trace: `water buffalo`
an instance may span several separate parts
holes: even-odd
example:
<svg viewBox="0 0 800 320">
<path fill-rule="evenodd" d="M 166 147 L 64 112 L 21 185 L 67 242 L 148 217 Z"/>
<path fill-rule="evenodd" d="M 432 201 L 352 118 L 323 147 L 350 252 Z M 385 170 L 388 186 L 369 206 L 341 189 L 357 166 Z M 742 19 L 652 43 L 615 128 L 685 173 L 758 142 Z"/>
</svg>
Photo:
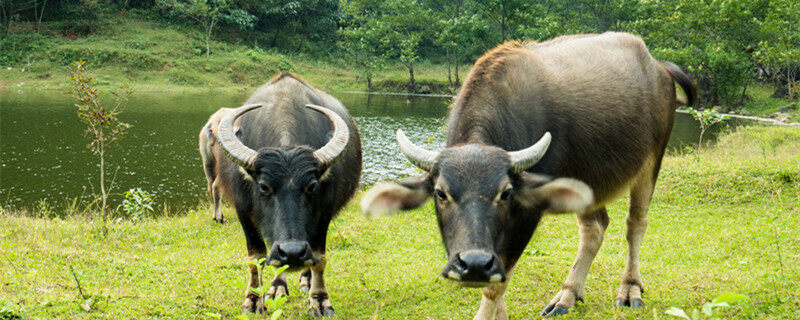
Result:
<svg viewBox="0 0 800 320">
<path fill-rule="evenodd" d="M 212 219 L 217 222 L 224 224 L 225 220 L 220 207 L 220 199 L 219 186 L 217 183 L 215 170 L 217 161 L 214 155 L 214 146 L 217 142 L 216 140 L 218 125 L 220 121 L 226 113 L 235 109 L 227 108 L 221 108 L 210 117 L 206 125 L 204 125 L 199 134 L 199 149 L 203 163 L 203 167 L 207 181 L 207 191 L 212 202 L 213 206 L 213 212 Z"/>
<path fill-rule="evenodd" d="M 330 316 L 334 313 L 323 278 L 326 262 L 325 253 L 326 237 L 330 221 L 352 196 L 358 185 L 362 163 L 360 137 L 353 121 L 342 104 L 330 95 L 313 88 L 296 76 L 286 73 L 276 77 L 253 94 L 242 107 L 225 112 L 219 121 L 213 150 L 215 179 L 213 183 L 229 203 L 233 204 L 245 235 L 249 259 L 265 258 L 271 266 L 289 266 L 289 271 L 301 271 L 300 288 L 309 292 L 310 312 L 312 316 Z M 243 310 L 259 312 L 264 310 L 264 303 L 257 293 L 247 289 Z M 284 273 L 273 280 L 266 296 L 271 298 L 288 292 Z M 260 286 L 260 278 L 256 267 L 252 264 L 249 269 L 251 276 L 248 284 L 251 288 Z M 268 255 L 265 242 L 271 246 Z"/>
<path fill-rule="evenodd" d="M 426 150 L 415 145 L 398 129 L 397 139 L 406 159 L 426 172 L 397 184 L 383 184 L 373 187 L 362 199 L 362 208 L 368 215 L 418 207 L 433 195 L 439 228 L 449 257 L 442 275 L 466 286 L 482 287 L 483 299 L 475 319 L 507 319 L 503 295 L 513 269 L 543 215 L 550 213 L 576 212 L 580 233 L 580 243 L 577 257 L 563 286 L 541 313 L 544 317 L 565 314 L 582 296 L 585 281 L 590 265 L 599 249 L 609 220 L 605 205 L 628 190 L 631 197 L 627 222 L 628 258 L 615 306 L 641 307 L 643 286 L 639 269 L 639 250 L 647 223 L 647 211 L 672 126 L 677 103 L 693 104 L 697 95 L 696 88 L 687 75 L 671 63 L 653 59 L 641 38 L 623 33 L 567 36 L 540 43 L 508 42 L 488 52 L 477 61 L 456 98 L 449 118 L 446 148 L 438 152 Z M 675 82 L 685 90 L 687 98 L 676 95 Z"/>
</svg>

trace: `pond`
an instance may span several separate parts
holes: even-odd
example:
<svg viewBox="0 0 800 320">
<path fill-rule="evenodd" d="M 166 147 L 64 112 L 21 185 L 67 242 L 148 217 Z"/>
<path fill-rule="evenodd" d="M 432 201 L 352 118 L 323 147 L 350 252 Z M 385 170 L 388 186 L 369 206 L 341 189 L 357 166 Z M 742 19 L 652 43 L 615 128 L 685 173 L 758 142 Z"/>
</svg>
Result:
<svg viewBox="0 0 800 320">
<path fill-rule="evenodd" d="M 18 208 L 32 207 L 40 199 L 58 207 L 75 198 L 88 198 L 97 188 L 98 160 L 85 149 L 88 141 L 82 136 L 83 129 L 74 112 L 73 99 L 57 91 L 28 89 L 24 91 L 9 90 L 0 93 L 0 206 Z M 205 180 L 198 150 L 197 135 L 211 113 L 222 107 L 235 107 L 247 98 L 247 94 L 172 94 L 139 92 L 134 94 L 120 118 L 132 125 L 127 135 L 113 146 L 107 158 L 107 170 L 115 179 L 111 202 L 113 206 L 121 201 L 120 193 L 131 188 L 139 187 L 155 194 L 158 205 L 166 204 L 172 207 L 193 206 L 205 198 Z M 444 145 L 445 119 L 451 97 L 392 95 L 370 95 L 354 93 L 333 93 L 353 114 L 361 134 L 364 158 L 362 184 L 368 185 L 378 181 L 393 180 L 413 174 L 415 170 L 401 154 L 394 139 L 395 129 L 402 128 L 414 142 L 432 149 L 439 149 Z M 699 125 L 687 114 L 678 114 L 670 141 L 672 148 L 698 141 Z M 706 134 L 713 138 L 716 129 Z"/>
</svg>

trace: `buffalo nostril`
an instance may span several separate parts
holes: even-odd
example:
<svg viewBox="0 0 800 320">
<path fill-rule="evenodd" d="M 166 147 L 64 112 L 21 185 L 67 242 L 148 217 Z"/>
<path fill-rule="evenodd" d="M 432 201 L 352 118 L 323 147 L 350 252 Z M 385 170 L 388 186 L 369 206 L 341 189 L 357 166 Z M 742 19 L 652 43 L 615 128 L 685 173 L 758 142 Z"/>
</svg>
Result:
<svg viewBox="0 0 800 320">
<path fill-rule="evenodd" d="M 494 256 L 490 256 L 491 258 L 484 266 L 484 267 L 486 271 L 490 271 L 494 266 L 495 262 L 494 260 L 495 260 Z"/>
</svg>

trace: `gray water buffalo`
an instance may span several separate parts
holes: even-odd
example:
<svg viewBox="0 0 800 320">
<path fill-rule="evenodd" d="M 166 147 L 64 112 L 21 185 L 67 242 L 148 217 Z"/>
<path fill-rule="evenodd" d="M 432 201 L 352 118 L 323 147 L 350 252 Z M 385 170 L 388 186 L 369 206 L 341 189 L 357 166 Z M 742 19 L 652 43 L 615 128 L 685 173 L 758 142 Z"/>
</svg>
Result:
<svg viewBox="0 0 800 320">
<path fill-rule="evenodd" d="M 289 271 L 301 271 L 300 288 L 309 292 L 310 312 L 312 316 L 331 316 L 334 312 L 324 280 L 326 235 L 330 221 L 349 200 L 358 186 L 362 163 L 360 137 L 354 122 L 342 104 L 330 95 L 313 88 L 292 74 L 285 73 L 276 77 L 253 94 L 242 107 L 224 112 L 219 121 L 212 150 L 214 178 L 212 184 L 234 206 L 245 235 L 249 259 L 266 258 L 266 262 L 273 266 L 289 266 Z M 243 307 L 244 311 L 259 312 L 264 310 L 263 297 L 248 289 Z M 271 298 L 288 292 L 284 273 L 273 280 L 266 296 Z M 257 268 L 251 264 L 249 287 L 261 286 Z M 270 245 L 269 254 L 266 244 Z"/>
<path fill-rule="evenodd" d="M 589 267 L 599 249 L 609 221 L 605 205 L 627 191 L 631 198 L 627 221 L 628 256 L 615 306 L 641 307 L 643 286 L 639 266 L 639 250 L 647 224 L 647 212 L 671 129 L 677 104 L 693 104 L 697 96 L 696 88 L 689 77 L 673 64 L 653 59 L 641 38 L 623 33 L 567 36 L 540 43 L 508 42 L 490 51 L 478 60 L 461 88 L 449 117 L 446 147 L 443 151 L 429 151 L 415 145 L 398 129 L 397 140 L 406 158 L 426 173 L 399 183 L 377 185 L 362 198 L 362 208 L 368 215 L 418 207 L 433 195 L 438 224 L 449 259 L 442 272 L 443 276 L 466 286 L 482 287 L 483 299 L 475 319 L 507 319 L 503 295 L 514 267 L 543 216 L 549 213 L 576 212 L 580 233 L 580 243 L 576 259 L 563 286 L 541 313 L 543 317 L 565 314 L 582 296 Z M 682 87 L 688 97 L 677 96 L 675 82 Z"/>
</svg>

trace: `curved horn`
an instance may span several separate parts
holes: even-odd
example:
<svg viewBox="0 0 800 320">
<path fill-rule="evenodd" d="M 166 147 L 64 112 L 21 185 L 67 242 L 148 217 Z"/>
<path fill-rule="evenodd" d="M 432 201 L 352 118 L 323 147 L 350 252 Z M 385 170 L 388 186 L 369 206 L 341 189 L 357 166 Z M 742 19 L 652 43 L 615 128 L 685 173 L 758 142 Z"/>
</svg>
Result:
<svg viewBox="0 0 800 320">
<path fill-rule="evenodd" d="M 345 122 L 340 116 L 330 109 L 316 105 L 311 104 L 307 104 L 306 107 L 313 109 L 322 113 L 328 117 L 332 122 L 334 131 L 332 136 L 330 139 L 324 146 L 313 152 L 314 157 L 319 161 L 323 170 L 329 168 L 341 158 L 348 145 L 349 139 L 349 130 Z"/>
<path fill-rule="evenodd" d="M 433 169 L 436 159 L 439 153 L 434 151 L 427 150 L 412 143 L 407 137 L 402 130 L 398 129 L 396 133 L 396 137 L 402 152 L 410 162 L 424 171 L 429 172 Z"/>
<path fill-rule="evenodd" d="M 217 136 L 221 147 L 230 159 L 235 163 L 248 170 L 253 170 L 253 166 L 257 156 L 257 152 L 247 147 L 238 139 L 233 130 L 233 124 L 237 118 L 246 112 L 262 106 L 261 104 L 251 104 L 242 106 L 227 113 L 219 123 Z"/>
<path fill-rule="evenodd" d="M 551 134 L 546 131 L 541 139 L 533 145 L 525 149 L 509 152 L 508 153 L 513 168 L 515 173 L 521 173 L 534 165 L 541 160 L 548 148 L 551 141 Z"/>
</svg>

